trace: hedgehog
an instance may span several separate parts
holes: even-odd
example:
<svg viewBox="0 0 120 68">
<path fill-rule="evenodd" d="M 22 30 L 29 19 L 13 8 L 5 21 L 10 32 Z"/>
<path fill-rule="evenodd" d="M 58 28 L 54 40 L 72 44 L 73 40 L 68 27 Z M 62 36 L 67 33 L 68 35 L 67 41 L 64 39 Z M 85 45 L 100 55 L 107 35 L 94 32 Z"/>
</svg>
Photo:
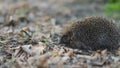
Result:
<svg viewBox="0 0 120 68">
<path fill-rule="evenodd" d="M 74 22 L 67 27 L 66 28 L 68 29 L 64 29 L 64 33 L 63 31 L 60 41 L 60 44 L 63 44 L 68 47 L 75 49 L 86 50 L 90 50 L 94 51 L 98 50 L 102 50 L 106 49 L 110 51 L 114 51 L 114 50 L 118 49 L 119 45 L 120 36 L 119 33 L 118 28 L 117 28 L 115 23 L 111 20 L 106 19 L 108 18 L 98 17 L 85 17 L 87 18 L 80 19 Z"/>
</svg>

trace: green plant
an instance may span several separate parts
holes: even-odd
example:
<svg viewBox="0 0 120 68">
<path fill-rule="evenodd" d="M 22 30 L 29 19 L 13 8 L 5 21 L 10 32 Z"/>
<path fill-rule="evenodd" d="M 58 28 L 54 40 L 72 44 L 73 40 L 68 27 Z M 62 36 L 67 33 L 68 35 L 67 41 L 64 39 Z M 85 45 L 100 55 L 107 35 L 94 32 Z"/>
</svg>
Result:
<svg viewBox="0 0 120 68">
<path fill-rule="evenodd" d="M 115 3 L 120 2 L 120 0 L 109 0 L 110 3 Z"/>
<path fill-rule="evenodd" d="M 114 17 L 115 18 L 120 18 L 120 0 L 110 0 L 109 2 L 111 3 L 108 3 L 108 4 L 104 6 L 104 10 L 107 15 L 110 16 Z"/>
</svg>

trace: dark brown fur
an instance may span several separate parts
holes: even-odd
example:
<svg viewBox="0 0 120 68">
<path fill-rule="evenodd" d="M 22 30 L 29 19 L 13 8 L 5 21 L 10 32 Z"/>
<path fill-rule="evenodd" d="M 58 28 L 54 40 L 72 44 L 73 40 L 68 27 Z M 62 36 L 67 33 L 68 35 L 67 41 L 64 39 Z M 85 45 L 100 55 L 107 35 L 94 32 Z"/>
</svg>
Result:
<svg viewBox="0 0 120 68">
<path fill-rule="evenodd" d="M 118 48 L 119 47 L 118 42 L 119 44 L 119 37 L 120 39 L 119 33 L 114 23 L 113 22 L 101 17 L 87 17 L 89 18 L 85 18 L 77 21 L 70 25 L 65 31 L 62 36 L 60 42 L 62 44 L 64 44 L 69 47 L 83 50 L 98 50 L 98 49 L 100 50 L 107 49 L 111 51 L 112 51 Z"/>
</svg>

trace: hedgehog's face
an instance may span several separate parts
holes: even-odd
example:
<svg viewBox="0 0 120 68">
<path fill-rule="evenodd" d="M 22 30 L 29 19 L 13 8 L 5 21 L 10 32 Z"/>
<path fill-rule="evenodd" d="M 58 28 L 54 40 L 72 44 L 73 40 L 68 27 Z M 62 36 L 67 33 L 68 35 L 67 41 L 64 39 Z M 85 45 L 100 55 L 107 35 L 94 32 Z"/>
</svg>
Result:
<svg viewBox="0 0 120 68">
<path fill-rule="evenodd" d="M 71 40 L 72 33 L 70 32 L 67 33 L 62 35 L 64 36 L 61 37 L 60 44 L 69 44 Z"/>
<path fill-rule="evenodd" d="M 68 42 L 67 38 L 68 40 L 68 36 L 66 35 L 64 35 L 61 37 L 60 44 L 66 44 Z"/>
</svg>

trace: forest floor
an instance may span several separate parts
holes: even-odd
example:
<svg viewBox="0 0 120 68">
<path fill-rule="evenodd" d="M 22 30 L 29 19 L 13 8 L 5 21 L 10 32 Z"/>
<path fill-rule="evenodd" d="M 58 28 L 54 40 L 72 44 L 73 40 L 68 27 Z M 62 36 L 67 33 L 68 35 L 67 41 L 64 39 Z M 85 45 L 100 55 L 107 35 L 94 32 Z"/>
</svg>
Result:
<svg viewBox="0 0 120 68">
<path fill-rule="evenodd" d="M 106 50 L 106 49 L 102 51 L 98 50 L 99 51 L 93 51 L 85 52 L 81 50 L 76 49 L 68 48 L 59 44 L 61 34 L 63 30 L 64 25 L 65 25 L 71 21 L 88 16 L 103 16 L 108 17 L 104 14 L 103 9 L 104 4 L 105 6 L 104 0 L 96 0 L 92 1 L 84 0 L 76 0 L 78 1 L 72 0 L 25 0 L 27 1 L 21 0 L 0 0 L 0 68 L 119 68 L 120 66 L 120 53 L 119 49 L 116 53 L 118 55 L 113 54 Z"/>
</svg>

